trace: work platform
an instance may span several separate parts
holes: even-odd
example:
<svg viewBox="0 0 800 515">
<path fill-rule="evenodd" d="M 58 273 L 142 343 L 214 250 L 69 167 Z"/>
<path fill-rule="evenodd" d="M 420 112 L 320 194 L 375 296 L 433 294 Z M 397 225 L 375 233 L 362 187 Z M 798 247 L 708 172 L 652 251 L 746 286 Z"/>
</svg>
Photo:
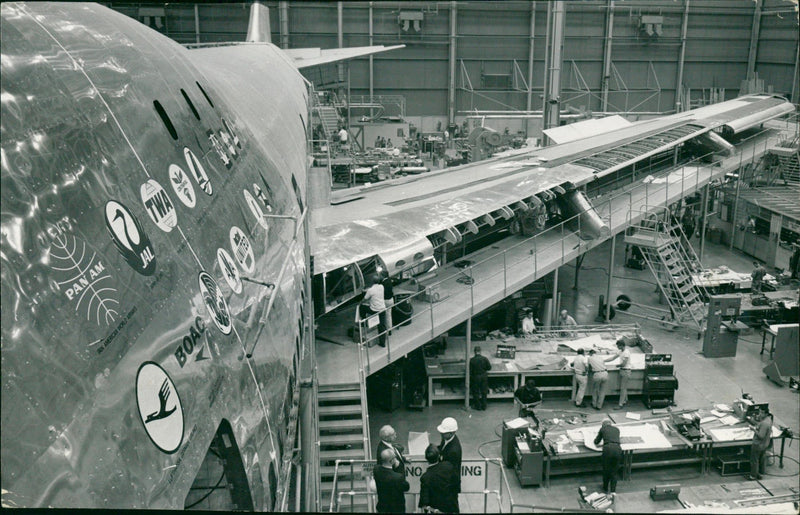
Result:
<svg viewBox="0 0 800 515">
<path fill-rule="evenodd" d="M 741 145 L 736 154 L 712 165 L 686 165 L 644 178 L 624 187 L 592 199 L 593 208 L 611 229 L 606 235 L 592 240 L 581 240 L 578 216 L 529 238 L 511 236 L 464 257 L 470 264 L 465 268 L 457 268 L 458 260 L 435 270 L 435 279 L 425 282 L 429 285 L 434 284 L 440 295 L 437 302 L 422 292 L 408 299 L 414 307 L 411 323 L 405 326 L 394 327 L 385 347 L 364 347 L 364 374 L 370 375 L 459 324 L 619 233 L 654 209 L 669 205 L 697 191 L 710 182 L 738 169 L 742 164 L 758 160 L 779 137 L 777 132 L 766 131 Z M 318 379 L 321 385 L 358 382 L 358 348 L 347 331 L 354 326 L 354 308 L 323 316 L 316 320 Z"/>
</svg>

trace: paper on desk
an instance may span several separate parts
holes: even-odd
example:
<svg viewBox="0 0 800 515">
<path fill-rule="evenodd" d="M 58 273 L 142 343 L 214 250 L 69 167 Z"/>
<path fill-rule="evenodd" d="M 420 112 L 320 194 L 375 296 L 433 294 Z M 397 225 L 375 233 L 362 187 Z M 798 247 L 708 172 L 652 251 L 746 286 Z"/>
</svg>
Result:
<svg viewBox="0 0 800 515">
<path fill-rule="evenodd" d="M 626 418 L 634 420 L 639 420 L 641 419 L 641 415 L 637 413 L 629 412 L 626 413 Z"/>
<path fill-rule="evenodd" d="M 408 438 L 408 454 L 414 456 L 425 456 L 425 451 L 429 445 L 429 441 L 428 432 L 416 432 L 410 431 Z"/>
<path fill-rule="evenodd" d="M 520 417 L 509 421 L 506 421 L 506 426 L 510 428 L 511 429 L 517 429 L 522 427 L 526 427 L 529 424 L 527 420 L 523 418 Z"/>
<path fill-rule="evenodd" d="M 716 417 L 721 418 L 725 416 L 725 413 L 715 409 L 710 411 L 710 413 Z"/>
<path fill-rule="evenodd" d="M 715 408 L 720 411 L 725 412 L 733 412 L 733 410 L 729 405 L 723 404 L 715 404 Z"/>
<path fill-rule="evenodd" d="M 718 419 L 714 416 L 707 416 L 709 417 L 705 417 L 701 418 L 700 423 L 703 424 L 713 421 L 715 421 Z"/>
<path fill-rule="evenodd" d="M 718 420 L 725 425 L 734 425 L 740 422 L 740 421 L 737 417 L 730 415 L 728 415 Z"/>
</svg>

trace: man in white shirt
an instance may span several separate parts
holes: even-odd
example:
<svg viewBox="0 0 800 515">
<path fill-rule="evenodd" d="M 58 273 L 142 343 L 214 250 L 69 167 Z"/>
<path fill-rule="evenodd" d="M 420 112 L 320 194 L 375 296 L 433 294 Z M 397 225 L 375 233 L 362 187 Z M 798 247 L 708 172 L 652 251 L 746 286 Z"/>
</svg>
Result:
<svg viewBox="0 0 800 515">
<path fill-rule="evenodd" d="M 532 335 L 535 331 L 535 325 L 532 312 L 529 308 L 524 308 L 524 316 L 521 325 L 521 329 L 523 336 L 528 336 Z"/>
<path fill-rule="evenodd" d="M 378 328 L 379 334 L 378 341 L 378 345 L 386 347 L 386 331 L 385 310 L 386 308 L 384 296 L 384 288 L 379 277 L 376 273 L 370 276 L 370 287 L 365 291 L 364 302 L 368 303 L 365 307 L 365 318 L 367 319 L 375 314 L 379 314 L 379 321 Z"/>
<path fill-rule="evenodd" d="M 597 410 L 601 410 L 603 405 L 604 400 L 606 393 L 606 385 L 608 378 L 608 374 L 605 365 L 605 360 L 592 349 L 589 353 L 588 363 L 592 374 L 592 405 Z"/>
<path fill-rule="evenodd" d="M 573 328 L 577 326 L 575 319 L 570 315 L 566 309 L 565 309 L 560 312 L 559 321 L 559 329 L 564 329 Z M 574 336 L 575 332 L 573 331 L 562 331 L 560 336 Z"/>
<path fill-rule="evenodd" d="M 620 339 L 616 343 L 618 350 L 617 354 L 613 355 L 603 361 L 608 362 L 620 359 L 619 369 L 620 393 L 618 406 L 613 409 L 617 410 L 622 409 L 627 402 L 628 398 L 627 392 L 629 379 L 631 375 L 631 355 L 624 341 Z"/>
<path fill-rule="evenodd" d="M 572 399 L 577 407 L 583 407 L 583 399 L 585 394 L 588 381 L 587 366 L 587 360 L 585 356 L 585 350 L 581 348 L 577 350 L 577 355 L 571 366 L 574 370 Z"/>
</svg>

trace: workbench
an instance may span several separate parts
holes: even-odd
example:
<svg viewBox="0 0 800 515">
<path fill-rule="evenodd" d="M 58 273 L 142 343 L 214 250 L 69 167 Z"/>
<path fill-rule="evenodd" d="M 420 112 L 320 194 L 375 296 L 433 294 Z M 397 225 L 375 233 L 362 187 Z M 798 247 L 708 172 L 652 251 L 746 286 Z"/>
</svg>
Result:
<svg viewBox="0 0 800 515">
<path fill-rule="evenodd" d="M 733 271 L 723 266 L 711 269 L 706 269 L 699 273 L 692 273 L 692 281 L 694 285 L 704 288 L 711 293 L 731 293 L 735 291 L 751 288 L 752 280 L 750 273 L 740 273 Z"/>
<path fill-rule="evenodd" d="M 749 460 L 749 454 L 753 433 L 748 424 L 740 422 L 728 427 L 707 410 L 681 410 L 676 413 L 698 413 L 702 420 L 709 420 L 701 425 L 704 435 L 700 440 L 690 441 L 673 428 L 670 413 L 653 415 L 651 411 L 634 412 L 641 420 L 626 419 L 626 412 L 599 414 L 590 414 L 582 424 L 566 425 L 561 418 L 558 426 L 550 426 L 546 435 L 547 445 L 545 451 L 544 485 L 549 486 L 549 477 L 602 470 L 601 452 L 590 449 L 586 444 L 575 437 L 576 433 L 584 431 L 590 434 L 596 434 L 603 418 L 610 418 L 621 431 L 623 454 L 621 480 L 630 480 L 632 468 L 642 468 L 695 463 L 700 465 L 701 474 L 707 475 L 713 464 L 719 462 L 729 468 L 734 461 L 740 466 Z M 669 446 L 655 445 L 650 447 L 638 445 L 625 445 L 625 427 L 634 432 L 647 424 L 651 434 L 655 426 Z M 773 442 L 783 441 L 786 437 L 779 429 L 773 426 Z M 667 432 L 663 430 L 662 420 L 666 424 Z M 558 450 L 554 454 L 551 449 Z"/>
<path fill-rule="evenodd" d="M 490 392 L 487 397 L 491 399 L 513 399 L 513 392 L 530 377 L 536 380 L 537 387 L 541 392 L 556 391 L 572 392 L 573 374 L 570 366 L 576 355 L 574 348 L 584 346 L 586 350 L 595 347 L 602 354 L 610 355 L 612 347 L 616 352 L 615 341 L 623 336 L 634 337 L 638 331 L 638 326 L 633 324 L 622 326 L 585 326 L 572 331 L 572 335 L 563 335 L 558 331 L 544 331 L 527 338 L 508 337 L 497 339 L 490 337 L 483 341 L 473 341 L 472 345 L 480 345 L 493 367 L 488 373 Z M 449 347 L 443 356 L 425 358 L 428 383 L 428 406 L 435 401 L 464 399 L 466 374 L 464 342 L 451 338 Z M 638 347 L 629 347 L 631 354 L 631 376 L 628 383 L 628 395 L 641 394 L 644 380 L 644 352 Z M 606 386 L 606 397 L 619 394 L 619 371 L 617 361 L 606 363 L 609 377 Z M 496 345 L 512 345 L 516 347 L 515 359 L 502 359 L 495 356 Z M 591 383 L 587 387 L 587 396 L 590 391 Z"/>
</svg>

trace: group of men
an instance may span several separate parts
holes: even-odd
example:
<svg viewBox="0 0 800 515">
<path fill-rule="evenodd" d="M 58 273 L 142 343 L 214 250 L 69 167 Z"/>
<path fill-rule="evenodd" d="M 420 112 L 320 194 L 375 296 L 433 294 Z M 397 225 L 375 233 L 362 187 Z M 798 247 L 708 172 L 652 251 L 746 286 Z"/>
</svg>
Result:
<svg viewBox="0 0 800 515">
<path fill-rule="evenodd" d="M 577 349 L 577 355 L 571 365 L 573 369 L 573 386 L 571 399 L 577 407 L 584 408 L 583 399 L 590 381 L 591 385 L 592 407 L 597 410 L 601 410 L 605 399 L 608 374 L 606 363 L 619 359 L 619 375 L 620 387 L 619 404 L 613 409 L 618 410 L 623 408 L 628 402 L 628 385 L 631 374 L 631 355 L 624 340 L 617 340 L 616 345 L 618 350 L 616 354 L 605 358 L 596 353 L 594 349 L 589 350 L 587 359 L 585 349 Z"/>
<path fill-rule="evenodd" d="M 451 417 L 446 417 L 437 428 L 442 437 L 440 445 L 429 445 L 425 451 L 425 457 L 428 467 L 420 479 L 420 494 L 418 507 L 425 511 L 432 512 L 459 513 L 458 495 L 461 491 L 461 471 L 462 451 L 460 442 L 456 434 L 458 427 L 457 421 Z M 406 459 L 403 455 L 403 447 L 396 443 L 397 436 L 394 429 L 387 425 L 380 429 L 379 434 L 381 441 L 377 446 L 378 462 L 373 473 L 377 495 L 377 503 L 376 508 L 379 513 L 401 513 L 406 512 L 405 492 L 409 492 L 410 486 L 405 476 Z"/>
</svg>

